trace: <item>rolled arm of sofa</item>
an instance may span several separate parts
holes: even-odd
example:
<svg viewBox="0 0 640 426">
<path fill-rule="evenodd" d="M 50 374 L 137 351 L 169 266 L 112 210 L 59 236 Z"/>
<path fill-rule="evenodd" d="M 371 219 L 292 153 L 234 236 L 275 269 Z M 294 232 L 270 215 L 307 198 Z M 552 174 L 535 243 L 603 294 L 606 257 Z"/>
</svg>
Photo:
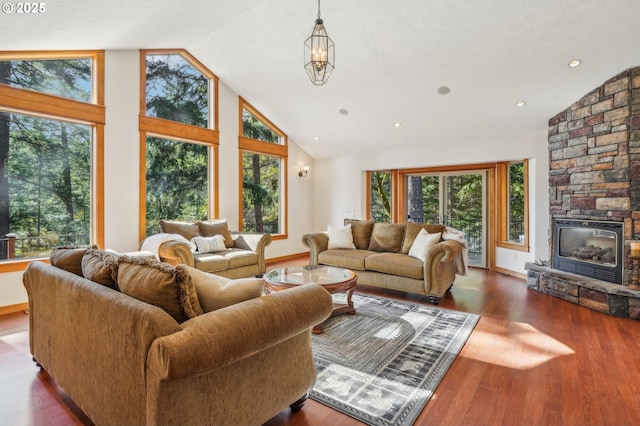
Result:
<svg viewBox="0 0 640 426">
<path fill-rule="evenodd" d="M 303 244 L 310 248 L 310 265 L 318 265 L 318 257 L 319 253 L 328 249 L 328 232 L 320 232 L 318 233 L 307 234 L 303 235 L 302 240 Z"/>
<path fill-rule="evenodd" d="M 166 241 L 161 244 L 158 250 L 158 254 L 161 261 L 174 265 L 185 264 L 192 267 L 194 266 L 194 258 L 190 247 L 183 242 L 174 240 Z"/>
<path fill-rule="evenodd" d="M 455 270 L 454 261 L 460 254 L 462 249 L 462 245 L 455 241 L 449 240 L 445 240 L 438 243 L 431 248 L 425 262 L 424 274 L 425 282 L 425 292 L 429 297 L 440 298 L 446 292 L 455 278 Z"/>
<path fill-rule="evenodd" d="M 157 338 L 151 346 L 148 357 L 148 368 L 161 380 L 172 380 L 198 376 L 226 366 L 287 340 L 301 333 L 309 333 L 312 327 L 328 318 L 333 308 L 331 295 L 319 285 L 305 285 L 253 299 L 196 317 L 183 323 L 183 330 L 170 335 Z"/>
</svg>

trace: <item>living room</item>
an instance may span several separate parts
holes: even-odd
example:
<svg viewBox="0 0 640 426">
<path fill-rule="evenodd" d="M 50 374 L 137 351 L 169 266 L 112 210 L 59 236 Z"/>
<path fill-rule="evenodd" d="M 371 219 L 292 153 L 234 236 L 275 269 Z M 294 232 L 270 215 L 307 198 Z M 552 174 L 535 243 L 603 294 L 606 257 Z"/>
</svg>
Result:
<svg viewBox="0 0 640 426">
<path fill-rule="evenodd" d="M 219 140 L 215 162 L 215 217 L 227 219 L 233 230 L 240 225 L 239 108 L 243 98 L 288 135 L 286 190 L 287 209 L 283 213 L 284 233 L 266 248 L 267 259 L 285 260 L 308 252 L 302 241 L 303 234 L 326 230 L 328 224 L 341 225 L 345 218 L 367 218 L 366 172 L 380 170 L 417 170 L 454 169 L 528 159 L 528 251 L 493 246 L 485 267 L 521 278 L 512 282 L 524 285 L 525 263 L 550 259 L 549 166 L 548 120 L 618 73 L 639 65 L 640 38 L 633 17 L 639 6 L 631 2 L 611 8 L 603 1 L 560 4 L 493 1 L 473 9 L 466 5 L 451 5 L 441 1 L 427 7 L 416 0 L 399 6 L 358 2 L 345 5 L 322 2 L 322 17 L 336 45 L 336 69 L 323 87 L 312 86 L 302 66 L 302 45 L 318 11 L 316 2 L 288 1 L 278 5 L 258 0 L 211 5 L 208 1 L 182 7 L 166 2 L 147 3 L 106 2 L 89 11 L 82 2 L 50 3 L 40 17 L 4 13 L 2 33 L 9 42 L 0 53 L 104 49 L 104 87 L 105 91 L 103 237 L 101 246 L 121 252 L 139 250 L 141 238 L 140 149 L 140 49 L 184 49 L 218 76 L 217 105 Z M 5 266 L 1 269 L 0 314 L 23 309 L 27 299 L 22 280 L 22 269 Z M 567 63 L 579 57 L 581 65 L 572 69 Z M 310 166 L 304 178 L 297 174 L 302 166 Z M 596 29 L 597 37 L 585 34 L 584 28 Z M 175 20 L 181 31 L 167 31 Z M 450 93 L 438 93 L 445 86 Z M 109 18 L 118 25 L 108 25 Z"/>
</svg>

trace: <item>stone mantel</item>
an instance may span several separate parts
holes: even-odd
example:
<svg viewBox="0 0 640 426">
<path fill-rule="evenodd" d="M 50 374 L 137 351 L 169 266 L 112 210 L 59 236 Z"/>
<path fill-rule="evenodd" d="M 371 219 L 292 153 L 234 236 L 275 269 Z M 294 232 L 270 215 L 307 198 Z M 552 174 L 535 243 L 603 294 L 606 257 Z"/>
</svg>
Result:
<svg viewBox="0 0 640 426">
<path fill-rule="evenodd" d="M 554 269 L 548 266 L 531 263 L 526 263 L 524 267 L 527 271 L 527 288 L 549 295 L 616 317 L 640 320 L 640 290 L 633 290 L 623 285 L 606 282 Z"/>
</svg>

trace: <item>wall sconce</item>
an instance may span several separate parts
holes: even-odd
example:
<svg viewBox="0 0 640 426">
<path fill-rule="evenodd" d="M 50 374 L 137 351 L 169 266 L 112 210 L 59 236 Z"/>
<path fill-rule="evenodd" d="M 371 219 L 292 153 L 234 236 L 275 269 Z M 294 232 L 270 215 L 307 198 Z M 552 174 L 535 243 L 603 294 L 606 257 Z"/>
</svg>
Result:
<svg viewBox="0 0 640 426">
<path fill-rule="evenodd" d="M 310 168 L 310 166 L 306 165 L 299 168 L 298 173 L 299 177 L 306 177 Z"/>
</svg>

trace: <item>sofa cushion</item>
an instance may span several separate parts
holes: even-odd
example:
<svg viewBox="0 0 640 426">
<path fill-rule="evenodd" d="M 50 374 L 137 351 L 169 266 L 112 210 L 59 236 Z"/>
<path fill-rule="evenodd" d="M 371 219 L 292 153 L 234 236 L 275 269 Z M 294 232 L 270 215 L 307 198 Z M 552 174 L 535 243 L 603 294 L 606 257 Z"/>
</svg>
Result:
<svg viewBox="0 0 640 426">
<path fill-rule="evenodd" d="M 354 244 L 357 249 L 366 250 L 368 249 L 370 242 L 371 235 L 375 222 L 376 221 L 370 220 L 344 219 L 344 225 L 351 224 L 352 235 Z"/>
<path fill-rule="evenodd" d="M 162 308 L 180 323 L 203 313 L 202 309 L 198 300 L 196 290 L 184 265 L 172 266 L 166 263 L 143 257 L 136 257 L 122 256 L 118 269 L 118 286 L 123 293 L 142 301 Z"/>
<path fill-rule="evenodd" d="M 353 241 L 352 228 L 350 223 L 342 227 L 338 227 L 331 225 L 327 225 L 328 237 L 328 249 L 354 249 L 356 248 Z"/>
<path fill-rule="evenodd" d="M 370 243 L 368 249 L 372 251 L 397 253 L 401 252 L 405 229 L 405 224 L 375 223 L 372 231 Z"/>
<path fill-rule="evenodd" d="M 318 263 L 326 265 L 342 267 L 353 270 L 365 270 L 365 259 L 376 252 L 365 250 L 335 249 L 322 251 L 318 255 Z"/>
<path fill-rule="evenodd" d="M 99 247 L 95 245 L 90 246 L 62 246 L 53 249 L 50 255 L 50 264 L 56 267 L 83 277 L 82 266 L 82 259 L 87 250 L 91 248 L 96 249 Z"/>
<path fill-rule="evenodd" d="M 194 267 L 202 271 L 207 272 L 214 272 L 223 271 L 229 269 L 229 259 L 220 253 L 197 253 L 193 255 L 194 261 Z"/>
<path fill-rule="evenodd" d="M 247 300 L 259 297 L 262 295 L 265 280 L 256 278 L 247 278 L 234 280 L 216 275 L 200 271 L 198 269 L 185 266 L 195 287 L 202 310 L 206 313 Z"/>
<path fill-rule="evenodd" d="M 198 225 L 198 223 L 193 221 L 162 220 L 159 221 L 159 222 L 162 233 L 177 234 L 181 235 L 188 240 L 191 241 L 192 238 L 200 235 Z"/>
<path fill-rule="evenodd" d="M 197 252 L 202 253 L 211 253 L 218 252 L 226 250 L 224 236 L 220 235 L 213 235 L 215 236 L 208 237 L 200 236 L 194 237 L 190 240 L 196 244 Z"/>
<path fill-rule="evenodd" d="M 424 263 L 420 260 L 401 253 L 376 253 L 366 257 L 365 262 L 366 270 L 401 276 L 416 279 L 424 279 Z"/>
<path fill-rule="evenodd" d="M 112 252 L 94 249 L 88 249 L 82 257 L 82 272 L 84 277 L 90 280 L 114 289 L 118 289 L 117 282 L 118 265 L 120 260 L 119 255 Z"/>
<path fill-rule="evenodd" d="M 441 239 L 441 232 L 430 234 L 424 229 L 421 229 L 414 241 L 409 251 L 408 255 L 418 259 L 425 262 L 429 252 L 434 245 L 438 243 Z"/>
<path fill-rule="evenodd" d="M 421 229 L 424 229 L 430 234 L 441 232 L 444 232 L 446 226 L 439 224 L 433 224 L 417 223 L 407 222 L 405 225 L 405 234 L 403 243 L 402 248 L 402 253 L 408 253 L 412 245 L 414 240 Z"/>
<path fill-rule="evenodd" d="M 222 252 L 218 253 L 226 257 L 229 261 L 228 268 L 235 268 L 245 266 L 254 265 L 258 263 L 258 254 L 250 250 L 241 249 L 237 249 L 228 249 Z"/>
<path fill-rule="evenodd" d="M 200 235 L 207 237 L 217 235 L 222 235 L 224 238 L 225 245 L 228 249 L 234 246 L 233 238 L 228 227 L 227 219 L 220 219 L 218 220 L 198 221 L 197 225 L 199 230 Z"/>
</svg>

